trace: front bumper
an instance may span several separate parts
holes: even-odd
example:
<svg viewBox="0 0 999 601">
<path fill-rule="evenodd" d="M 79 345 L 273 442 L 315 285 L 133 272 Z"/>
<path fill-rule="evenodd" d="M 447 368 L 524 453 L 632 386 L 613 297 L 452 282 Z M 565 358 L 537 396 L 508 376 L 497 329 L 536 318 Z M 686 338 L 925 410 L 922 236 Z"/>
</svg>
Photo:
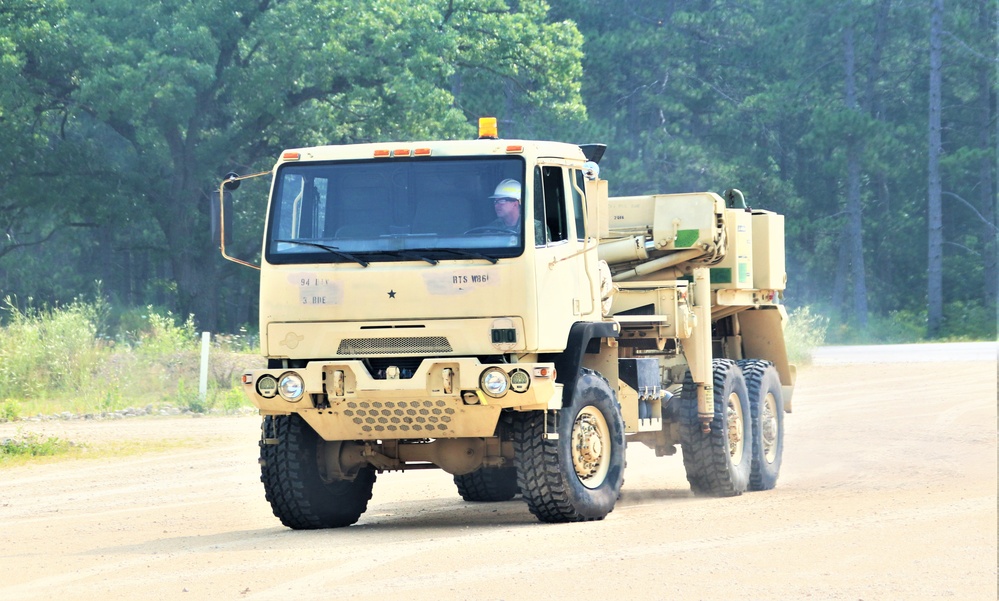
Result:
<svg viewBox="0 0 999 601">
<path fill-rule="evenodd" d="M 297 413 L 310 424 L 324 440 L 365 440 L 482 437 L 495 436 L 501 409 L 540 410 L 560 407 L 562 385 L 556 383 L 554 363 L 516 364 L 483 364 L 473 358 L 424 359 L 410 378 L 374 378 L 361 360 L 307 362 L 306 368 L 266 369 L 245 372 L 242 379 L 245 393 L 263 415 L 281 415 Z M 269 376 L 278 382 L 290 372 L 302 378 L 304 391 L 298 398 L 289 400 L 259 382 Z M 497 396 L 488 395 L 482 384 L 483 372 L 497 370 L 505 374 L 510 385 L 504 394 Z"/>
</svg>

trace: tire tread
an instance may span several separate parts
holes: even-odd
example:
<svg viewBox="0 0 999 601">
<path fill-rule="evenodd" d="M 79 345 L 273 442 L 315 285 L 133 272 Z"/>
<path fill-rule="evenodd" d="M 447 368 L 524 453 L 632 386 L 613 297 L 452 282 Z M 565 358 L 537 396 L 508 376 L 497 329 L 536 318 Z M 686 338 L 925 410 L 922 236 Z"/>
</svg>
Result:
<svg viewBox="0 0 999 601">
<path fill-rule="evenodd" d="M 355 479 L 327 483 L 320 478 L 316 454 L 319 437 L 298 415 L 287 416 L 266 416 L 263 421 L 260 448 L 261 481 L 264 486 L 266 499 L 270 504 L 274 515 L 287 527 L 294 529 L 312 529 L 344 527 L 355 523 L 367 508 L 376 474 L 372 468 L 361 469 Z"/>
<path fill-rule="evenodd" d="M 564 465 L 560 462 L 560 443 L 568 443 L 568 433 L 561 432 L 558 439 L 545 439 L 545 413 L 540 411 L 527 412 L 514 415 L 510 430 L 513 443 L 518 486 L 531 513 L 542 522 L 558 523 L 602 520 L 612 510 L 623 482 L 624 456 L 624 430 L 616 398 L 605 378 L 593 370 L 583 368 L 579 373 L 579 379 L 592 381 L 595 385 L 589 388 L 602 388 L 607 394 L 603 402 L 611 403 L 617 415 L 607 420 L 612 435 L 618 443 L 617 458 L 621 463 L 609 475 L 601 492 L 593 491 L 584 492 L 582 497 L 573 487 L 582 488 L 582 484 L 569 480 L 576 478 L 570 457 L 563 457 Z M 592 391 L 577 386 L 573 406 Z M 608 494 L 613 495 L 613 501 L 607 503 Z M 595 503 L 597 497 L 604 499 Z"/>
<path fill-rule="evenodd" d="M 777 386 L 774 392 L 780 394 L 779 377 L 772 362 L 759 359 L 746 359 L 738 362 L 746 381 L 750 404 L 754 434 L 753 441 L 752 466 L 748 490 L 753 491 L 771 490 L 775 487 L 778 476 L 782 459 L 783 439 L 783 415 L 778 415 L 778 453 L 773 467 L 765 465 L 760 417 L 762 396 L 760 390 L 766 386 L 764 380 L 768 378 L 776 379 Z M 783 402 L 779 399 L 777 408 L 779 412 L 783 412 Z"/>
<path fill-rule="evenodd" d="M 710 424 L 712 430 L 707 435 L 701 432 L 697 408 L 696 387 L 688 371 L 683 386 L 680 407 L 682 457 L 688 481 L 694 494 L 717 496 L 738 496 L 745 490 L 745 485 L 735 478 L 729 466 L 728 449 L 728 436 L 721 414 L 724 410 L 722 393 L 729 373 L 738 367 L 734 361 L 726 359 L 714 359 L 712 363 L 714 393 L 713 404 L 715 414 Z M 751 447 L 746 447 L 747 454 Z"/>
<path fill-rule="evenodd" d="M 470 473 L 461 475 L 455 475 L 453 478 L 459 493 L 464 500 L 470 502 L 503 502 L 514 498 L 519 492 L 515 467 L 502 467 L 500 468 L 481 468 Z"/>
</svg>

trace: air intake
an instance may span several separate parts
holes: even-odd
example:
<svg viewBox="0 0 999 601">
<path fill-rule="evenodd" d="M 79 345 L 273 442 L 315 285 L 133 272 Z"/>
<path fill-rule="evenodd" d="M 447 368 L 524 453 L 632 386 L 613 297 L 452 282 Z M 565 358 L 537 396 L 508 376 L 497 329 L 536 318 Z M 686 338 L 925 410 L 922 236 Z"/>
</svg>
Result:
<svg viewBox="0 0 999 601">
<path fill-rule="evenodd" d="M 365 356 L 385 354 L 413 354 L 448 353 L 452 352 L 452 348 L 447 338 L 442 336 L 432 336 L 430 337 L 396 337 L 361 339 L 343 339 L 340 343 L 336 354 L 342 356 Z"/>
</svg>

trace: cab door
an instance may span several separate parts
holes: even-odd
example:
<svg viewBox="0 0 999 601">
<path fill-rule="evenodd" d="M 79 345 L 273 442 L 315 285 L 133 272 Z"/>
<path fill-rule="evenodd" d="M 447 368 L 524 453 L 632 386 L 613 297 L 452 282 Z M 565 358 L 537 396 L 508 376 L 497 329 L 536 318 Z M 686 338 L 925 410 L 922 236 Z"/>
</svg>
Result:
<svg viewBox="0 0 999 601">
<path fill-rule="evenodd" d="M 535 167 L 533 174 L 533 198 L 535 234 L 535 271 L 537 275 L 539 352 L 564 350 L 569 330 L 576 321 L 599 319 L 600 310 L 595 298 L 596 266 L 596 241 L 587 242 L 585 227 L 585 199 L 583 195 L 582 174 L 579 169 L 565 164 L 546 164 L 542 162 Z M 587 260 L 591 260 L 592 268 L 587 269 Z"/>
</svg>

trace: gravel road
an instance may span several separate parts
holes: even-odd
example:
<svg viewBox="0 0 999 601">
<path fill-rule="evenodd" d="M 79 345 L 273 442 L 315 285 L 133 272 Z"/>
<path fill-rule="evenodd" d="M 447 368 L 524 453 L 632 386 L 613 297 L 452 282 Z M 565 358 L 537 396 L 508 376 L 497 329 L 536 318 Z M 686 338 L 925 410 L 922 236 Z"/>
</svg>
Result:
<svg viewBox="0 0 999 601">
<path fill-rule="evenodd" d="M 846 360 L 818 357 L 815 365 L 800 369 L 793 414 L 788 415 L 784 463 L 777 490 L 722 499 L 692 497 L 678 456 L 658 458 L 642 445 L 630 445 L 624 492 L 614 512 L 601 522 L 560 525 L 537 524 L 520 500 L 487 505 L 461 502 L 447 473 L 426 471 L 380 474 L 368 512 L 352 528 L 301 533 L 282 528 L 265 503 L 256 460 L 259 421 L 257 417 L 143 418 L 103 422 L 65 421 L 0 425 L 0 438 L 25 430 L 86 444 L 117 439 L 189 441 L 170 450 L 112 459 L 66 461 L 0 470 L 0 599 L 341 599 L 474 600 L 579 599 L 997 599 L 997 369 L 994 344 L 969 357 L 956 347 L 920 345 L 918 356 L 934 355 L 934 362 L 918 361 L 890 346 L 851 354 Z"/>
</svg>

